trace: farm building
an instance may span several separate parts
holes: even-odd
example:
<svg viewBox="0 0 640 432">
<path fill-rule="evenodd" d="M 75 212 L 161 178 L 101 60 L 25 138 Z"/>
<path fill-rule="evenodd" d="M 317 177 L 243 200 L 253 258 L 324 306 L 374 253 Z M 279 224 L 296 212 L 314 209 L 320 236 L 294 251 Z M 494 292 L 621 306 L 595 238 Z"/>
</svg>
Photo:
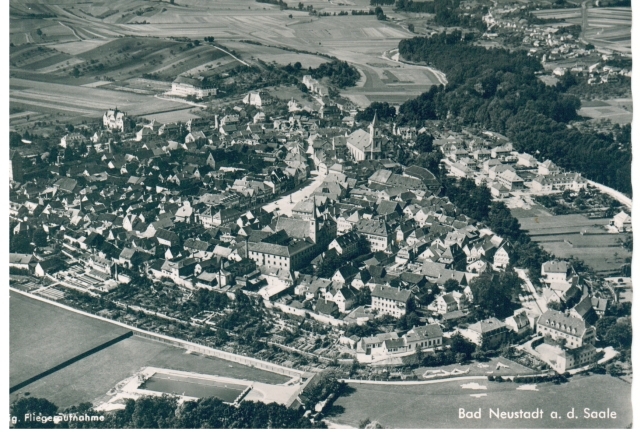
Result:
<svg viewBox="0 0 640 432">
<path fill-rule="evenodd" d="M 214 88 L 205 84 L 202 77 L 193 78 L 184 76 L 179 76 L 173 81 L 171 92 L 176 95 L 187 97 L 188 96 L 193 96 L 197 98 L 201 98 L 209 96 L 213 96 L 217 94 L 217 89 Z"/>
</svg>

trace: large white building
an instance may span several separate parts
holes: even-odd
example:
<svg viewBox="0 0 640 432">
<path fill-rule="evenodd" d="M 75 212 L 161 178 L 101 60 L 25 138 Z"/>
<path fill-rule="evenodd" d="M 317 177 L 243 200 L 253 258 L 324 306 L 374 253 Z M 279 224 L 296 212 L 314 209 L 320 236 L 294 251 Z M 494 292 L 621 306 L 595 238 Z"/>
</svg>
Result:
<svg viewBox="0 0 640 432">
<path fill-rule="evenodd" d="M 378 131 L 375 128 L 377 116 L 374 115 L 374 118 L 369 127 L 369 132 L 359 129 L 347 136 L 347 147 L 353 158 L 357 161 L 379 159 L 381 154 L 381 142 Z"/>
<path fill-rule="evenodd" d="M 575 191 L 578 191 L 587 187 L 587 181 L 578 173 L 564 173 L 560 174 L 550 174 L 545 176 L 540 175 L 533 179 L 531 183 L 531 189 L 535 192 L 545 192 L 562 191 L 568 189 Z"/>
<path fill-rule="evenodd" d="M 103 126 L 108 129 L 113 130 L 118 130 L 121 132 L 125 132 L 126 125 L 125 122 L 127 120 L 126 113 L 118 110 L 117 107 L 114 110 L 110 109 L 105 112 L 103 116 Z"/>
<path fill-rule="evenodd" d="M 357 222 L 356 229 L 360 236 L 365 238 L 369 242 L 371 250 L 374 252 L 387 250 L 391 239 L 391 234 L 388 226 L 383 219 L 361 219 Z"/>
<path fill-rule="evenodd" d="M 302 83 L 305 85 L 310 92 L 315 93 L 321 96 L 327 96 L 328 92 L 327 88 L 321 84 L 317 80 L 313 78 L 309 75 L 304 75 Z"/>
<path fill-rule="evenodd" d="M 394 288 L 389 286 L 376 285 L 371 294 L 372 300 L 372 309 L 386 315 L 390 315 L 394 317 L 399 318 L 406 314 L 406 310 L 407 304 L 411 296 L 411 290 L 402 290 L 398 288 Z"/>
<path fill-rule="evenodd" d="M 578 348 L 584 345 L 595 343 L 596 334 L 595 327 L 587 325 L 582 319 L 574 317 L 559 311 L 549 309 L 539 317 L 536 327 L 538 335 L 549 336 L 555 340 L 565 339 L 567 348 Z"/>
<path fill-rule="evenodd" d="M 243 103 L 254 106 L 258 107 L 262 107 L 273 103 L 273 99 L 268 93 L 261 91 L 250 91 L 243 99 Z"/>
<path fill-rule="evenodd" d="M 217 94 L 217 89 L 214 88 L 205 84 L 203 78 L 194 78 L 183 76 L 179 76 L 172 82 L 172 89 L 171 93 L 175 95 L 187 97 L 188 96 L 193 96 L 200 99 L 209 96 L 213 96 Z"/>
</svg>

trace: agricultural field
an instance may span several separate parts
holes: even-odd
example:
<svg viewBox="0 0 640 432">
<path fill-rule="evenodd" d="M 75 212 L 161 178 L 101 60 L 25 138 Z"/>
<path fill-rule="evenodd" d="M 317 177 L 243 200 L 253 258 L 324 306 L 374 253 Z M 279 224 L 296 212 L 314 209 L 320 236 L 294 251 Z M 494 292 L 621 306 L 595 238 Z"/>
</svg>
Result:
<svg viewBox="0 0 640 432">
<path fill-rule="evenodd" d="M 83 402 L 102 402 L 107 396 L 107 392 L 119 382 L 135 374 L 143 368 L 148 366 L 256 381 L 271 384 L 283 384 L 291 378 L 284 376 L 215 358 L 189 353 L 182 349 L 135 336 L 119 342 L 23 388 L 11 396 L 12 400 L 27 391 L 33 396 L 46 398 L 62 407 L 69 406 Z"/>
<path fill-rule="evenodd" d="M 564 428 L 621 428 L 629 426 L 632 421 L 632 409 L 630 401 L 631 386 L 616 378 L 606 375 L 574 376 L 569 383 L 558 385 L 547 383 L 536 385 L 535 392 L 519 389 L 520 384 L 491 382 L 474 379 L 417 385 L 400 385 L 350 384 L 355 390 L 352 394 L 338 399 L 334 404 L 336 414 L 326 419 L 335 423 L 357 427 L 363 419 L 377 421 L 386 428 L 485 428 L 532 428 L 549 427 L 549 416 L 552 411 L 558 411 L 562 418 L 557 420 L 553 427 Z M 489 419 L 489 408 L 507 411 L 534 410 L 538 408 L 544 411 L 543 420 L 529 419 Z M 583 419 L 583 407 L 595 410 L 612 410 L 617 412 L 617 419 Z M 475 411 L 482 409 L 482 419 L 458 419 L 458 408 Z M 567 419 L 565 414 L 573 407 L 578 419 Z M 599 398 L 592 397 L 594 389 L 598 390 Z"/>
<path fill-rule="evenodd" d="M 583 101 L 581 108 L 578 112 L 579 115 L 597 120 L 603 119 L 607 119 L 614 123 L 625 124 L 630 124 L 633 118 L 632 101 L 631 99 L 614 99 L 605 101 L 600 100 L 588 101 Z"/>
<path fill-rule="evenodd" d="M 18 293 L 11 292 L 10 297 L 10 386 L 17 384 L 90 349 L 109 341 L 127 332 L 127 330 L 115 325 L 80 315 L 27 297 Z"/>
<path fill-rule="evenodd" d="M 564 19 L 567 23 L 583 25 L 583 30 L 582 39 L 595 45 L 596 47 L 605 51 L 616 51 L 625 54 L 631 54 L 631 8 L 619 7 L 612 7 L 610 8 L 588 8 L 584 17 L 582 8 L 540 10 L 533 12 L 537 17 L 544 19 Z M 586 19 L 587 26 L 584 25 Z"/>
<path fill-rule="evenodd" d="M 77 116 L 91 117 L 95 118 L 100 117 L 106 108 L 117 106 L 132 115 L 142 115 L 184 109 L 189 106 L 185 103 L 132 93 L 96 88 L 41 82 L 16 78 L 10 78 L 10 105 L 18 104 L 32 111 L 52 114 L 61 111 Z"/>
<path fill-rule="evenodd" d="M 126 81 L 144 76 L 163 81 L 170 81 L 180 74 L 212 74 L 236 66 L 240 61 L 205 43 L 186 49 L 187 42 L 170 39 L 182 37 L 201 39 L 208 35 L 250 64 L 257 59 L 282 64 L 301 62 L 304 67 L 315 67 L 329 60 L 326 55 L 349 61 L 360 70 L 363 78 L 358 85 L 344 94 L 363 107 L 374 101 L 386 101 L 398 105 L 441 81 L 425 67 L 401 63 L 382 57 L 385 52 L 396 48 L 399 40 L 414 35 L 396 23 L 379 21 L 373 16 L 310 17 L 306 11 L 292 10 L 281 11 L 279 7 L 250 0 L 226 0 L 211 2 L 200 0 L 184 0 L 175 5 L 142 1 L 87 2 L 79 3 L 69 0 L 63 0 L 50 5 L 37 5 L 37 16 L 26 1 L 12 0 L 11 5 L 12 77 L 39 81 L 39 74 L 46 74 L 46 80 L 63 84 L 84 86 L 108 80 L 116 81 L 108 88 L 124 91 L 131 88 Z M 369 2 L 365 0 L 342 1 L 336 4 L 318 0 L 302 2 L 321 11 L 334 12 L 369 9 Z M 27 103 L 22 94 L 12 100 L 14 106 L 35 111 L 51 108 Z M 72 112 L 79 116 L 93 116 L 93 111 L 76 107 Z M 34 44 L 41 44 L 42 52 L 36 51 Z M 264 45 L 247 44 L 247 39 Z M 101 100 L 98 93 L 92 100 Z"/>
<path fill-rule="evenodd" d="M 609 223 L 609 219 L 588 219 L 581 215 L 560 215 L 552 216 L 520 217 L 514 213 L 521 225 L 522 229 L 527 231 L 533 240 L 539 243 L 545 250 L 559 259 L 565 259 L 573 257 L 582 260 L 596 272 L 604 274 L 617 271 L 632 254 L 619 244 L 626 236 L 621 234 L 608 234 L 603 227 Z"/>
</svg>

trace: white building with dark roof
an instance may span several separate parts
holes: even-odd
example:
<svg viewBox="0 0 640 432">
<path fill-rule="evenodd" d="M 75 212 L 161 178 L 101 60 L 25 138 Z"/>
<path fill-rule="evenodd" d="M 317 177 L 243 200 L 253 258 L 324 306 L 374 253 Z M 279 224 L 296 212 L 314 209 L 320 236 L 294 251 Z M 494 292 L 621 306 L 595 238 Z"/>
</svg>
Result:
<svg viewBox="0 0 640 432">
<path fill-rule="evenodd" d="M 373 252 L 386 250 L 388 248 L 391 237 L 390 229 L 384 219 L 360 219 L 356 225 L 356 229 L 360 236 L 365 238 L 368 241 Z"/>
<path fill-rule="evenodd" d="M 172 83 L 172 88 L 171 92 L 172 94 L 185 97 L 192 96 L 200 99 L 209 96 L 213 96 L 217 94 L 217 89 L 204 83 L 204 79 L 200 77 L 195 78 L 183 76 L 178 76 Z"/>
<path fill-rule="evenodd" d="M 399 318 L 406 314 L 406 310 L 407 304 L 411 296 L 411 290 L 402 290 L 398 288 L 394 288 L 389 286 L 376 285 L 371 294 L 372 300 L 372 309 L 384 315 L 390 315 Z"/>
<path fill-rule="evenodd" d="M 117 130 L 121 132 L 125 132 L 126 126 L 127 117 L 126 113 L 117 109 L 117 107 L 114 109 L 110 109 L 105 112 L 103 116 L 103 126 L 108 129 L 113 130 Z"/>
<path fill-rule="evenodd" d="M 536 329 L 538 334 L 544 336 L 549 336 L 555 340 L 565 339 L 567 348 L 577 348 L 587 344 L 591 344 L 595 343 L 595 328 L 586 324 L 585 321 L 580 318 L 551 309 L 549 309 L 541 315 L 537 322 Z"/>
<path fill-rule="evenodd" d="M 376 116 L 375 116 L 369 127 L 369 132 L 359 129 L 347 136 L 346 141 L 347 148 L 354 159 L 359 162 L 359 161 L 379 159 L 382 151 L 379 133 L 375 128 L 376 124 Z"/>
</svg>

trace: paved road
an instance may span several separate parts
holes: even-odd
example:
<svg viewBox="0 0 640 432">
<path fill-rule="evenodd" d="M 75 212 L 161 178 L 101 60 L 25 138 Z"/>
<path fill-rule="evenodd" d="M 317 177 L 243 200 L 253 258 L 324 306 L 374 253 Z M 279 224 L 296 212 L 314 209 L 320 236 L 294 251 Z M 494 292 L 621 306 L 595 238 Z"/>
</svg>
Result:
<svg viewBox="0 0 640 432">
<path fill-rule="evenodd" d="M 283 197 L 262 207 L 269 212 L 279 208 L 279 214 L 285 214 L 291 217 L 292 213 L 292 208 L 299 202 L 309 197 L 316 188 L 320 186 L 327 175 L 321 174 L 323 175 L 318 174 L 314 180 L 308 185 L 297 191 Z"/>
<path fill-rule="evenodd" d="M 425 381 L 377 381 L 369 380 L 347 379 L 342 379 L 340 380 L 346 383 L 361 384 L 391 385 L 391 386 L 406 385 L 423 385 L 454 381 L 471 380 L 488 380 L 488 376 L 459 376 L 457 377 L 446 378 L 440 379 L 436 379 Z"/>
<path fill-rule="evenodd" d="M 525 283 L 525 285 L 534 298 L 540 314 L 546 312 L 547 308 L 546 303 L 543 298 L 539 296 L 535 288 L 530 280 L 527 275 L 524 269 L 514 269 L 518 275 Z"/>
<path fill-rule="evenodd" d="M 597 188 L 602 192 L 612 197 L 617 200 L 624 205 L 628 207 L 630 211 L 632 207 L 632 199 L 618 191 L 606 186 L 589 180 L 587 183 Z"/>
</svg>

